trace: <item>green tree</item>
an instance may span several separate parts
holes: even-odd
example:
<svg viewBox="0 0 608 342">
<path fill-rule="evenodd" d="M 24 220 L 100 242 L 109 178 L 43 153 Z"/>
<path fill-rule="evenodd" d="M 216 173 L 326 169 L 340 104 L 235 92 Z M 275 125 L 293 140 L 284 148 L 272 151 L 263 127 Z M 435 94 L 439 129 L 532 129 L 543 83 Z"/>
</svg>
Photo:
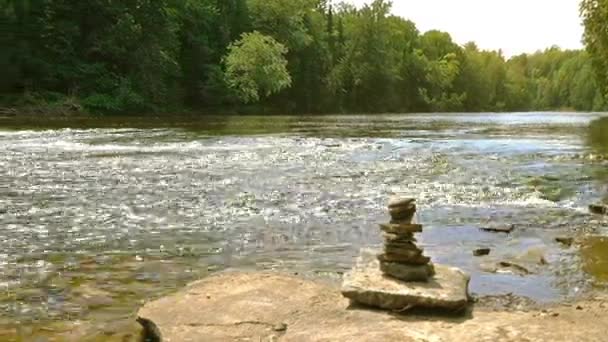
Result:
<svg viewBox="0 0 608 342">
<path fill-rule="evenodd" d="M 292 51 L 295 51 L 304 47 L 311 42 L 311 38 L 306 29 L 305 20 L 306 15 L 315 9 L 318 0 L 248 0 L 247 3 L 252 20 L 253 28 L 262 33 L 273 37 Z"/>
<path fill-rule="evenodd" d="M 344 54 L 330 74 L 328 80 L 333 93 L 343 98 L 348 109 L 358 111 L 385 111 L 392 107 L 389 99 L 394 99 L 399 76 L 400 56 L 399 51 L 390 43 L 392 38 L 390 9 L 392 3 L 382 0 L 377 0 L 357 11 L 351 7 L 344 7 L 341 14 L 344 20 L 345 41 Z"/>
<path fill-rule="evenodd" d="M 585 27 L 584 40 L 588 51 L 592 59 L 596 72 L 597 81 L 604 91 L 604 95 L 608 95 L 608 32 L 606 29 L 606 23 L 608 23 L 608 0 L 583 0 L 581 3 L 581 14 Z"/>
<path fill-rule="evenodd" d="M 556 47 L 506 60 L 500 51 L 485 51 L 472 44 L 458 46 L 448 33 L 432 30 L 420 35 L 414 23 L 391 14 L 392 1 L 376 0 L 360 7 L 328 0 L 89 0 L 0 0 L 0 66 L 4 72 L 0 82 L 0 105 L 53 103 L 82 104 L 89 112 L 122 113 L 194 108 L 204 111 L 238 110 L 246 102 L 263 101 L 263 109 L 285 113 L 458 111 L 549 110 L 553 109 L 600 110 L 605 108 L 608 89 L 608 34 L 604 28 L 608 18 L 607 0 L 584 0 L 580 8 L 586 27 L 587 52 L 563 50 Z"/>
<path fill-rule="evenodd" d="M 287 69 L 287 60 L 285 59 L 288 49 L 273 38 L 254 31 L 255 32 L 242 34 L 241 39 L 231 44 L 228 49 L 228 53 L 224 60 L 226 68 L 226 78 L 228 85 L 236 91 L 241 100 L 247 103 L 259 101 L 263 97 L 269 96 L 291 86 L 291 77 Z"/>
</svg>

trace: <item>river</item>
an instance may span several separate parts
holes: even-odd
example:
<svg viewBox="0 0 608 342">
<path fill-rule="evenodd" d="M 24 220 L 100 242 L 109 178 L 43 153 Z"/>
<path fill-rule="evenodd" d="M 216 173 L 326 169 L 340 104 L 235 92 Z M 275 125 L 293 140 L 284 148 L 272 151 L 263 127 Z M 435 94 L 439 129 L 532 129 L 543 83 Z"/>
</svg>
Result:
<svg viewBox="0 0 608 342">
<path fill-rule="evenodd" d="M 188 282 L 222 270 L 278 270 L 338 283 L 362 248 L 381 246 L 381 237 L 377 225 L 389 220 L 385 207 L 388 197 L 394 193 L 418 198 L 417 220 L 426 226 L 420 241 L 434 261 L 460 267 L 472 274 L 471 291 L 478 297 L 513 295 L 546 304 L 587 295 L 608 282 L 607 240 L 608 218 L 588 214 L 587 205 L 608 199 L 608 122 L 598 114 L 566 113 L 487 113 L 302 117 L 100 118 L 48 121 L 15 118 L 0 121 L 0 326 L 62 320 L 109 320 L 134 312 L 143 301 L 174 291 Z M 511 235 L 483 232 L 478 228 L 490 224 L 514 224 L 516 229 Z M 531 273 L 525 275 L 495 266 L 502 260 L 522 265 Z M 555 242 L 557 236 L 574 236 L 580 243 L 570 249 Z M 480 246 L 493 249 L 488 257 L 474 257 L 471 252 Z"/>
</svg>

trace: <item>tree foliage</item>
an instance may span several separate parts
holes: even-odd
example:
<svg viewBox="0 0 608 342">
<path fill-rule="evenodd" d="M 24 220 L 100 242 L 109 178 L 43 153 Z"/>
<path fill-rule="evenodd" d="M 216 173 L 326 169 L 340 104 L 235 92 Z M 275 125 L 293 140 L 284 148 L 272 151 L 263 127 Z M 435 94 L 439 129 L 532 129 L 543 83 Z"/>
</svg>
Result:
<svg viewBox="0 0 608 342">
<path fill-rule="evenodd" d="M 558 48 L 507 58 L 499 51 L 482 51 L 473 42 L 460 47 L 448 33 L 434 30 L 421 34 L 413 22 L 391 14 L 391 1 L 377 0 L 361 7 L 324 0 L 137 0 L 125 1 L 103 0 L 0 0 L 0 44 L 0 66 L 4 72 L 0 82 L 0 102 L 11 105 L 37 99 L 49 102 L 73 99 L 92 112 L 146 112 L 184 107 L 203 110 L 242 109 L 257 101 L 257 109 L 283 113 L 470 111 L 520 111 L 570 108 L 583 111 L 605 109 L 608 92 L 608 35 L 604 25 L 608 20 L 608 0 L 584 0 L 580 8 L 586 27 L 587 51 L 565 51 Z"/>
<path fill-rule="evenodd" d="M 227 55 L 225 59 L 226 69 L 226 78 L 229 86 L 236 91 L 241 99 L 245 102 L 258 102 L 260 98 L 269 96 L 291 86 L 291 78 L 287 70 L 287 61 L 284 56 L 288 52 L 287 48 L 273 38 L 255 31 L 251 33 L 244 33 L 240 39 L 229 46 Z"/>
<path fill-rule="evenodd" d="M 604 89 L 604 95 L 608 94 L 608 31 L 606 25 L 608 22 L 608 0 L 583 0 L 581 3 L 581 14 L 583 18 L 585 29 L 584 40 L 586 44 L 587 50 L 591 56 L 596 71 L 597 81 Z"/>
</svg>

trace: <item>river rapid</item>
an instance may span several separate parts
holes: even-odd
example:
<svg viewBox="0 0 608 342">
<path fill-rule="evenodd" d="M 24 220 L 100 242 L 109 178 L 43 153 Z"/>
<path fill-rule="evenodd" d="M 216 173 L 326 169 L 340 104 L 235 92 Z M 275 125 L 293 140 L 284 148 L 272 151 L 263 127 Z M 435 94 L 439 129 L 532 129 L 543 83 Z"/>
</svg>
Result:
<svg viewBox="0 0 608 342">
<path fill-rule="evenodd" d="M 277 270 L 337 283 L 352 265 L 361 248 L 381 246 L 381 236 L 377 224 L 389 221 L 385 205 L 391 193 L 418 198 L 417 221 L 426 226 L 419 242 L 435 262 L 461 267 L 472 275 L 471 290 L 479 299 L 512 295 L 540 303 L 567 301 L 607 287 L 608 271 L 608 218 L 589 214 L 587 205 L 608 199 L 608 124 L 601 114 L 561 113 L 447 114 L 287 117 L 115 118 L 43 122 L 26 119 L 0 119 L 0 327 L 55 321 L 112 320 L 132 314 L 142 302 L 181 288 L 186 283 L 223 270 Z M 480 231 L 480 226 L 514 224 L 516 229 L 509 235 Z M 570 248 L 554 241 L 558 236 L 573 237 L 576 243 Z M 493 249 L 488 257 L 474 257 L 472 250 L 482 247 Z M 526 268 L 526 275 L 518 268 L 498 266 L 504 261 Z"/>
</svg>

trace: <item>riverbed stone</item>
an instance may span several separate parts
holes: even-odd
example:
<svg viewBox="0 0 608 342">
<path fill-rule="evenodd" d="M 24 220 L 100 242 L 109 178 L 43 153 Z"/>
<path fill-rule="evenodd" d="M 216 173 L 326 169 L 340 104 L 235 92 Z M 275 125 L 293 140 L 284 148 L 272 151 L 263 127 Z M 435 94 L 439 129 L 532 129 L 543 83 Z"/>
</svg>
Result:
<svg viewBox="0 0 608 342">
<path fill-rule="evenodd" d="M 91 309 L 111 306 L 115 304 L 114 300 L 109 292 L 99 289 L 87 284 L 85 284 L 80 286 L 73 291 L 76 296 L 76 302 L 81 305 L 85 306 Z"/>
<path fill-rule="evenodd" d="M 525 276 L 531 274 L 532 272 L 527 268 L 519 264 L 509 261 L 502 261 L 498 263 L 499 267 L 504 270 L 508 270 L 513 273 L 521 276 Z"/>
<path fill-rule="evenodd" d="M 608 215 L 608 205 L 598 204 L 593 204 L 589 206 L 589 208 L 590 212 L 594 214 L 604 215 Z"/>
<path fill-rule="evenodd" d="M 481 227 L 481 230 L 489 232 L 500 233 L 504 233 L 508 234 L 512 232 L 515 228 L 515 225 L 511 224 L 491 224 L 483 227 Z"/>
<path fill-rule="evenodd" d="M 426 282 L 406 282 L 385 276 L 380 268 L 380 264 L 373 250 L 363 250 L 353 270 L 345 275 L 341 293 L 355 303 L 387 310 L 399 310 L 416 307 L 434 309 L 441 309 L 456 311 L 464 309 L 469 303 L 468 285 L 471 278 L 461 270 L 441 265 L 435 265 L 435 275 Z"/>
<path fill-rule="evenodd" d="M 574 242 L 574 238 L 570 237 L 557 237 L 556 236 L 555 241 L 567 247 L 571 247 L 572 246 Z"/>
<path fill-rule="evenodd" d="M 490 254 L 491 253 L 491 249 L 489 248 L 478 248 L 473 251 L 473 255 L 477 257 L 484 256 L 486 256 Z"/>
</svg>

